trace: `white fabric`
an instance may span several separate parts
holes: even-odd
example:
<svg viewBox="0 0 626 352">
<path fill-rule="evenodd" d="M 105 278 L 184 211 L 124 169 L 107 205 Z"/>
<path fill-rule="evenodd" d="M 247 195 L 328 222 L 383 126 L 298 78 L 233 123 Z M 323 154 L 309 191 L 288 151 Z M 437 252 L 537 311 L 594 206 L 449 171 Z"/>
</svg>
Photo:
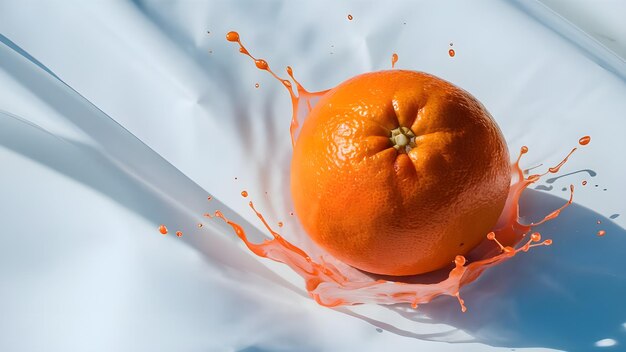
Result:
<svg viewBox="0 0 626 352">
<path fill-rule="evenodd" d="M 0 215 L 0 351 L 334 351 L 427 350 L 431 351 L 592 350 L 607 338 L 624 347 L 626 277 L 621 259 L 626 247 L 623 169 L 626 93 L 623 67 L 607 66 L 603 54 L 551 30 L 554 24 L 533 16 L 527 5 L 503 1 L 380 2 L 292 1 L 237 2 L 219 1 L 47 1 L 0 2 Z M 524 214 L 535 220 L 559 206 L 568 195 L 561 188 L 576 184 L 575 204 L 540 230 L 555 243 L 507 262 L 462 291 L 469 312 L 462 314 L 455 299 L 442 298 L 414 312 L 406 307 L 361 306 L 334 310 L 317 306 L 305 293 L 300 281 L 279 265 L 260 260 L 248 253 L 225 224 L 201 218 L 204 212 L 219 209 L 251 230 L 253 238 L 263 238 L 262 226 L 239 194 L 244 188 L 273 225 L 284 220 L 283 233 L 293 239 L 303 234 L 291 212 L 288 188 L 290 102 L 282 86 L 224 40 L 228 30 L 237 30 L 252 53 L 266 59 L 279 74 L 290 64 L 301 82 L 311 90 L 325 89 L 361 72 L 390 68 L 391 53 L 399 53 L 398 68 L 428 71 L 463 87 L 480 99 L 497 119 L 514 156 L 523 144 L 531 149 L 523 163 L 527 168 L 543 162 L 542 170 L 558 162 L 583 135 L 592 135 L 591 143 L 574 154 L 557 179 L 547 177 L 525 197 Z M 162 222 L 172 231 L 166 238 L 156 231 Z M 453 59 L 447 56 L 450 42 L 457 53 Z M 172 234 L 178 229 L 186 234 L 180 240 Z M 600 228 L 608 233 L 602 238 L 595 236 Z"/>
</svg>

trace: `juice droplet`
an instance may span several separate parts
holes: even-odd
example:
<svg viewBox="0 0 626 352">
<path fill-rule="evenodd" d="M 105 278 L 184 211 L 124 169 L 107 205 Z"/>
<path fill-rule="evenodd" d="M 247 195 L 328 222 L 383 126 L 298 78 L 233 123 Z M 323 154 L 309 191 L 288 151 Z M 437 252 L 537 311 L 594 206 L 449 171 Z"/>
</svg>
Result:
<svg viewBox="0 0 626 352">
<path fill-rule="evenodd" d="M 209 213 L 204 213 L 203 216 L 208 218 L 212 218 L 213 216 Z"/>
<path fill-rule="evenodd" d="M 449 50 L 448 52 L 450 57 L 454 57 L 455 55 L 455 50 L 453 49 L 449 49 Z"/>
<path fill-rule="evenodd" d="M 579 139 L 579 144 L 582 145 L 586 145 L 590 142 L 591 138 L 590 136 L 584 136 Z"/>
<path fill-rule="evenodd" d="M 203 226 L 203 224 L 202 223 L 198 223 L 197 227 L 198 225 L 198 228 L 202 228 Z"/>
<path fill-rule="evenodd" d="M 457 267 L 465 265 L 466 261 L 466 258 L 464 256 L 458 255 L 455 258 L 454 262 Z"/>
<path fill-rule="evenodd" d="M 241 196 L 245 198 L 246 197 L 248 197 L 248 192 L 244 190 L 244 191 L 241 192 Z"/>
<path fill-rule="evenodd" d="M 210 197 L 209 195 L 207 198 L 207 201 L 211 201 L 212 199 L 211 195 Z"/>
<path fill-rule="evenodd" d="M 597 236 L 601 237 L 605 235 L 607 233 L 603 230 L 601 230 L 597 232 Z"/>
<path fill-rule="evenodd" d="M 587 185 L 588 182 L 585 180 L 583 180 L 582 183 L 583 186 Z"/>
<path fill-rule="evenodd" d="M 347 18 L 349 19 L 347 20 L 351 20 L 349 21 L 353 20 L 353 16 L 350 14 L 348 14 Z"/>
<path fill-rule="evenodd" d="M 269 69 L 269 66 L 267 62 L 263 59 L 258 59 L 254 61 L 256 62 L 255 63 L 256 67 L 262 70 L 265 70 Z"/>
<path fill-rule="evenodd" d="M 562 166 L 566 163 L 569 158 L 577 149 L 578 148 L 573 148 L 565 158 L 557 165 L 548 169 L 548 172 L 551 173 L 555 173 L 559 171 Z"/>
<path fill-rule="evenodd" d="M 520 153 L 522 154 L 526 154 L 528 151 L 529 150 L 527 146 L 522 146 L 520 149 Z"/>
<path fill-rule="evenodd" d="M 168 230 L 166 226 L 164 225 L 160 225 L 158 229 L 161 234 L 166 235 L 168 232 Z"/>
<path fill-rule="evenodd" d="M 259 83 L 256 83 L 255 86 L 255 88 L 259 88 L 260 87 Z"/>
<path fill-rule="evenodd" d="M 177 237 L 182 237 L 183 235 L 184 234 L 180 231 L 177 231 L 176 234 Z"/>
<path fill-rule="evenodd" d="M 290 216 L 294 216 L 294 213 L 292 212 L 289 213 Z"/>
<path fill-rule="evenodd" d="M 393 53 L 392 55 L 391 62 L 392 66 L 391 64 L 392 69 L 395 68 L 395 64 L 396 64 L 398 60 L 398 56 L 397 53 Z"/>
<path fill-rule="evenodd" d="M 541 239 L 541 237 L 540 233 L 536 232 L 535 232 L 531 234 L 531 241 L 534 242 L 539 242 Z"/>
<path fill-rule="evenodd" d="M 278 222 L 278 226 L 282 228 L 284 225 L 284 223 L 282 222 Z"/>
<path fill-rule="evenodd" d="M 238 33 L 234 31 L 231 31 L 227 33 L 226 38 L 228 41 L 233 42 L 238 42 L 239 40 L 239 35 Z"/>
</svg>

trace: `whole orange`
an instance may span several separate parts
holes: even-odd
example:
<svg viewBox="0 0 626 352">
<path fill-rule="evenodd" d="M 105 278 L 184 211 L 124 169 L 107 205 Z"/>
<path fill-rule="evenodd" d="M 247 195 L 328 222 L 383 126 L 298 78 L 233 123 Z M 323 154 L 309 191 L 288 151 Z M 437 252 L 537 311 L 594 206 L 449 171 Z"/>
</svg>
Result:
<svg viewBox="0 0 626 352">
<path fill-rule="evenodd" d="M 296 212 L 305 230 L 316 243 L 340 260 L 363 271 L 387 275 L 411 275 L 429 272 L 451 264 L 457 254 L 464 255 L 481 241 L 495 224 L 505 204 L 511 179 L 509 153 L 500 129 L 482 104 L 465 90 L 432 75 L 407 70 L 393 70 L 362 74 L 346 81 L 325 94 L 307 117 L 295 144 L 291 167 L 291 190 Z"/>
</svg>

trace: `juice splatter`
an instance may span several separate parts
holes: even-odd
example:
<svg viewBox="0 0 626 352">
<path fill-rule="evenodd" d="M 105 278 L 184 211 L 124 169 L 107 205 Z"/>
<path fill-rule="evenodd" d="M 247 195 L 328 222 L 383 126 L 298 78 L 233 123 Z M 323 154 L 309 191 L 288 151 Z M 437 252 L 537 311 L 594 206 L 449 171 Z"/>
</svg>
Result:
<svg viewBox="0 0 626 352">
<path fill-rule="evenodd" d="M 573 148 L 560 163 L 541 174 L 535 174 L 525 177 L 519 164 L 522 157 L 529 149 L 525 146 L 520 149 L 519 156 L 511 166 L 513 178 L 504 209 L 493 230 L 487 234 L 482 242 L 465 256 L 458 255 L 449 267 L 436 272 L 413 277 L 410 283 L 379 276 L 367 274 L 346 265 L 327 254 L 312 257 L 303 250 L 285 239 L 273 229 L 250 200 L 249 205 L 263 224 L 272 237 L 260 243 L 253 243 L 249 241 L 243 228 L 238 224 L 228 219 L 218 210 L 214 215 L 228 224 L 252 253 L 287 265 L 303 278 L 310 296 L 321 305 L 329 307 L 367 303 L 383 304 L 409 303 L 414 309 L 420 304 L 429 302 L 437 296 L 448 295 L 457 299 L 463 312 L 467 309 L 459 293 L 462 287 L 474 281 L 488 268 L 499 264 L 522 252 L 526 252 L 534 247 L 552 245 L 552 240 L 548 239 L 542 240 L 540 233 L 532 230 L 537 226 L 557 217 L 573 200 L 574 186 L 570 184 L 570 198 L 564 205 L 548 214 L 539 222 L 527 224 L 521 222 L 519 215 L 519 200 L 523 191 L 549 173 L 557 173 L 577 148 Z M 250 57 L 259 69 L 267 71 L 285 87 L 290 95 L 292 103 L 292 119 L 290 129 L 292 144 L 295 144 L 297 129 L 299 125 L 298 113 L 308 114 L 312 107 L 312 98 L 319 97 L 328 91 L 308 92 L 295 80 L 291 67 L 287 67 L 287 73 L 296 85 L 296 92 L 291 82 L 276 75 L 269 67 L 266 61 L 253 57 L 242 44 L 238 32 L 229 32 L 226 37 L 229 41 L 238 43 L 240 52 Z M 579 140 L 580 145 L 587 145 L 590 139 L 587 135 Z M 433 281 L 433 277 L 437 278 L 441 273 L 445 274 L 443 278 Z M 454 56 L 454 49 L 449 50 L 450 57 Z"/>
<path fill-rule="evenodd" d="M 183 235 L 184 234 L 180 231 L 177 231 L 176 234 L 177 237 L 182 237 Z"/>
<path fill-rule="evenodd" d="M 349 13 L 347 17 L 348 19 L 348 20 L 352 21 L 353 20 L 353 16 L 350 14 Z"/>
<path fill-rule="evenodd" d="M 282 228 L 284 225 L 284 223 L 282 222 L 278 222 L 278 226 Z"/>
<path fill-rule="evenodd" d="M 601 237 L 605 235 L 606 233 L 607 232 L 603 230 L 599 230 L 597 233 L 597 236 Z"/>
<path fill-rule="evenodd" d="M 408 303 L 415 308 L 420 304 L 427 303 L 438 296 L 447 295 L 457 298 L 463 312 L 467 309 L 459 293 L 462 287 L 474 281 L 488 268 L 504 262 L 521 252 L 526 252 L 534 247 L 552 245 L 552 239 L 542 240 L 539 232 L 529 233 L 533 228 L 558 216 L 562 210 L 572 203 L 574 187 L 570 186 L 570 198 L 563 206 L 555 210 L 536 223 L 524 224 L 519 219 L 519 199 L 524 189 L 551 171 L 524 178 L 519 165 L 520 158 L 526 149 L 522 149 L 520 156 L 512 166 L 513 175 L 518 178 L 511 186 L 505 208 L 493 231 L 486 235 L 484 241 L 475 248 L 466 256 L 456 256 L 452 267 L 447 269 L 447 276 L 439 282 L 431 283 L 433 277 L 441 272 L 415 276 L 412 281 L 419 280 L 427 283 L 408 283 L 366 274 L 346 265 L 326 254 L 315 260 L 304 251 L 284 238 L 271 228 L 261 213 L 257 211 L 252 200 L 249 205 L 273 238 L 257 244 L 249 241 L 243 228 L 238 224 L 225 217 L 219 210 L 214 215 L 226 222 L 249 249 L 256 255 L 286 264 L 303 278 L 310 296 L 321 305 L 330 307 L 368 303 L 385 304 Z"/>
<path fill-rule="evenodd" d="M 259 82 L 258 84 L 257 82 L 255 85 L 255 88 L 259 88 L 260 86 Z"/>
<path fill-rule="evenodd" d="M 266 61 L 252 56 L 242 44 L 238 32 L 232 31 L 226 34 L 226 38 L 228 41 L 235 42 L 239 45 L 239 52 L 249 57 L 254 61 L 257 68 L 267 71 L 285 87 L 289 92 L 292 104 L 292 117 L 290 127 L 290 133 L 293 146 L 296 140 L 300 125 L 298 118 L 299 109 L 303 107 L 310 111 L 315 100 L 324 95 L 328 90 L 316 92 L 310 92 L 303 88 L 299 82 L 294 78 L 293 69 L 288 65 L 286 69 L 288 76 L 292 79 L 296 86 L 296 90 L 294 91 L 292 83 L 288 80 L 280 77 L 272 71 Z"/>
<path fill-rule="evenodd" d="M 588 182 L 585 180 L 583 180 L 582 183 L 583 186 L 587 185 Z"/>
<path fill-rule="evenodd" d="M 244 191 L 241 192 L 241 196 L 245 198 L 246 197 L 248 197 L 248 192 L 244 190 Z"/>
<path fill-rule="evenodd" d="M 450 57 L 454 57 L 455 55 L 455 50 L 453 49 L 449 49 L 448 53 Z"/>
<path fill-rule="evenodd" d="M 398 60 L 398 56 L 397 53 L 393 53 L 392 56 L 391 61 L 391 65 L 392 69 L 395 68 L 395 64 L 396 64 Z"/>
<path fill-rule="evenodd" d="M 168 230 L 166 226 L 164 225 L 160 225 L 158 229 L 161 234 L 166 235 L 168 232 Z"/>
</svg>

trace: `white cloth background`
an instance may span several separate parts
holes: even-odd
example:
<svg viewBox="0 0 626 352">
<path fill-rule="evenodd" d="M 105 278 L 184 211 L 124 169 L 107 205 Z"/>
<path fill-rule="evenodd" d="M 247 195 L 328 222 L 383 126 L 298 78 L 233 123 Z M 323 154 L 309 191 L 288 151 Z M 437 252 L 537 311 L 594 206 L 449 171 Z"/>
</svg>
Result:
<svg viewBox="0 0 626 352">
<path fill-rule="evenodd" d="M 626 97 L 625 62 L 534 2 L 480 1 L 363 2 L 305 1 L 61 1 L 42 1 L 0 2 L 0 219 L 0 351 L 327 351 L 432 350 L 443 351 L 538 350 L 592 350 L 626 345 L 626 278 L 622 256 L 626 248 L 623 167 Z M 574 205 L 540 230 L 556 242 L 505 263 L 462 291 L 469 310 L 463 315 L 454 299 L 442 298 L 414 312 L 403 307 L 360 306 L 333 310 L 317 306 L 304 292 L 300 281 L 281 267 L 253 257 L 222 222 L 202 219 L 203 212 L 220 208 L 261 239 L 261 225 L 239 194 L 245 188 L 271 222 L 285 221 L 284 233 L 292 238 L 303 235 L 290 211 L 288 185 L 290 105 L 286 91 L 267 74 L 258 70 L 223 37 L 230 30 L 238 30 L 248 48 L 278 71 L 291 64 L 301 82 L 311 90 L 325 89 L 361 72 L 390 68 L 391 53 L 399 53 L 398 68 L 428 71 L 463 87 L 480 99 L 498 121 L 514 156 L 523 144 L 531 149 L 523 164 L 528 167 L 543 163 L 544 168 L 559 161 L 583 135 L 592 135 L 592 143 L 575 154 L 557 178 L 547 177 L 525 196 L 524 213 L 532 221 L 560 205 L 569 193 L 560 190 L 572 183 L 577 185 Z M 158 224 L 186 233 L 182 239 L 157 234 Z M 454 42 L 455 58 L 448 57 L 449 42 Z M 601 228 L 608 233 L 601 239 L 594 234 Z"/>
</svg>

